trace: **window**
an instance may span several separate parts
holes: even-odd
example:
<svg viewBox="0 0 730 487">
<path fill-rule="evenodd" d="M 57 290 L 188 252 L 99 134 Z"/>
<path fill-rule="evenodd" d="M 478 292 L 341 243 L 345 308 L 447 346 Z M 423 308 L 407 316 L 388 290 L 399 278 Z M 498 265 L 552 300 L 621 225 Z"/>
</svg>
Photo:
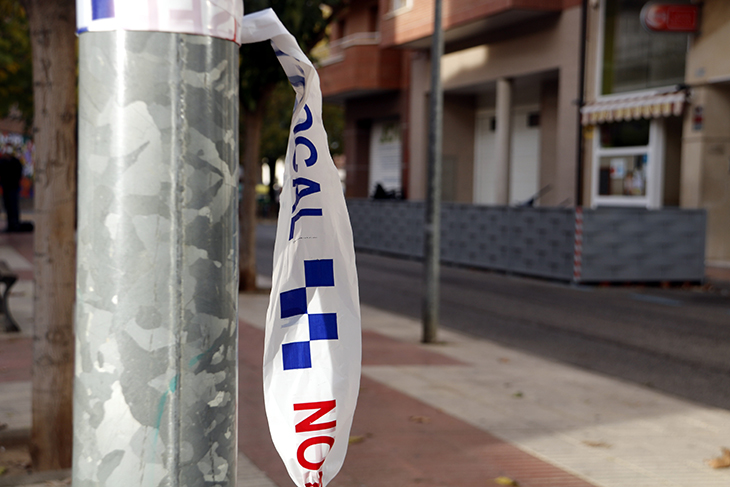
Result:
<svg viewBox="0 0 730 487">
<path fill-rule="evenodd" d="M 369 187 L 372 194 L 378 184 L 386 191 L 393 191 L 398 192 L 402 190 L 402 149 L 400 124 L 398 120 L 375 121 L 371 126 L 370 142 Z"/>
<path fill-rule="evenodd" d="M 646 4 L 646 0 L 605 0 L 605 17 L 603 43 L 601 94 L 606 95 L 669 86 L 684 82 L 685 63 L 688 39 L 687 34 L 647 32 L 640 24 L 640 14 L 642 7 Z"/>
<path fill-rule="evenodd" d="M 594 150 L 593 206 L 635 206 L 651 208 L 659 208 L 662 202 L 663 149 L 663 119 L 653 119 L 603 124 L 595 128 Z"/>
<path fill-rule="evenodd" d="M 599 176 L 599 189 L 598 194 L 601 196 L 646 196 L 646 179 L 647 153 L 636 155 L 606 156 L 600 157 Z"/>
<path fill-rule="evenodd" d="M 600 125 L 600 148 L 606 148 L 623 147 L 648 146 L 650 135 L 650 120 L 643 119 L 620 123 L 611 123 Z"/>
<path fill-rule="evenodd" d="M 400 10 L 410 8 L 412 4 L 412 0 L 392 0 L 392 12 L 396 12 Z"/>
<path fill-rule="evenodd" d="M 648 0 L 602 0 L 602 33 L 599 40 L 597 89 L 599 96 L 618 95 L 670 87 L 684 82 L 688 41 L 688 34 L 648 32 L 641 24 L 640 15 Z M 658 208 L 663 205 L 665 151 L 665 120 L 654 118 L 601 124 L 594 129 L 591 192 L 593 206 L 624 206 Z"/>
</svg>

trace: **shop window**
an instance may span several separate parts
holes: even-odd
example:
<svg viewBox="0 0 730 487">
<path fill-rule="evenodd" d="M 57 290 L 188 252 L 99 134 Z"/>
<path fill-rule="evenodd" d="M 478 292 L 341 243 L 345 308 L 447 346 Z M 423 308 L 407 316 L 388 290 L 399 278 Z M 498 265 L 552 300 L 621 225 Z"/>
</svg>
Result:
<svg viewBox="0 0 730 487">
<path fill-rule="evenodd" d="M 594 165 L 593 196 L 594 206 L 634 206 L 652 208 L 659 208 L 662 203 L 663 169 L 663 120 L 655 119 L 603 124 L 597 127 L 594 148 Z"/>
<path fill-rule="evenodd" d="M 604 156 L 600 158 L 599 167 L 599 196 L 646 196 L 646 180 L 647 154 L 638 154 L 638 155 Z"/>
<path fill-rule="evenodd" d="M 646 0 L 605 0 L 605 17 L 603 43 L 601 94 L 606 95 L 668 86 L 684 83 L 685 63 L 688 39 L 688 35 L 673 33 L 669 34 L 648 32 L 640 24 L 640 14 L 642 7 L 646 4 Z"/>
</svg>

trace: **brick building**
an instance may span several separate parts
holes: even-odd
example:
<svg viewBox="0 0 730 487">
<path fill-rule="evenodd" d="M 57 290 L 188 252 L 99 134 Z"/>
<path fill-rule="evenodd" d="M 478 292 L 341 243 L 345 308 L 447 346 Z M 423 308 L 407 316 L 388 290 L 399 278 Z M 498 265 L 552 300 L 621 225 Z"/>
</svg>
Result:
<svg viewBox="0 0 730 487">
<path fill-rule="evenodd" d="M 730 40 L 730 2 L 723 0 L 675 0 L 658 3 L 700 5 L 699 25 L 694 33 L 648 33 L 639 20 L 648 0 L 443 0 L 445 43 L 442 71 L 444 93 L 443 200 L 475 204 L 516 204 L 543 190 L 537 205 L 585 206 L 595 208 L 704 208 L 707 212 L 706 258 L 710 267 L 730 269 L 730 56 L 725 48 Z M 376 183 L 416 201 L 426 198 L 428 96 L 430 92 L 430 48 L 433 20 L 433 0 L 356 0 L 334 26 L 329 54 L 322 59 L 320 72 L 325 99 L 345 105 L 346 125 L 347 197 L 372 196 Z M 585 102 L 579 115 L 579 101 Z"/>
<path fill-rule="evenodd" d="M 527 200 L 543 188 L 542 205 L 575 204 L 579 126 L 576 102 L 579 96 L 581 0 L 443 0 L 445 43 L 445 54 L 442 60 L 442 81 L 444 89 L 444 153 L 443 200 L 483 204 L 509 204 Z M 329 52 L 321 61 L 320 72 L 325 100 L 344 104 L 346 116 L 347 197 L 372 196 L 376 184 L 401 192 L 409 199 L 424 199 L 426 187 L 428 97 L 430 93 L 430 50 L 434 5 L 432 0 L 355 0 L 349 10 L 334 24 Z"/>
<path fill-rule="evenodd" d="M 595 207 L 607 206 L 644 207 L 658 209 L 667 207 L 704 208 L 707 213 L 706 259 L 710 267 L 730 268 L 730 59 L 726 47 L 730 41 L 730 3 L 725 0 L 706 0 L 702 2 L 659 2 L 699 7 L 698 24 L 694 32 L 652 32 L 642 27 L 640 17 L 647 0 L 589 0 L 587 6 L 586 106 L 582 109 L 586 137 L 583 178 L 583 205 Z"/>
</svg>

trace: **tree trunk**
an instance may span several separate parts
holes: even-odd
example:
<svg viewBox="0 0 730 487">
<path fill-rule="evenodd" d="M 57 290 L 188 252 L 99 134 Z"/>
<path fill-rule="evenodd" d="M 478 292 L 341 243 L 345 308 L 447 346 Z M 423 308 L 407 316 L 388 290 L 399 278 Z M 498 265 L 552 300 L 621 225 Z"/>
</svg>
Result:
<svg viewBox="0 0 730 487">
<path fill-rule="evenodd" d="M 264 111 L 266 107 L 268 97 L 262 97 L 254 111 L 242 109 L 244 132 L 245 132 L 243 158 L 243 193 L 240 205 L 239 218 L 240 231 L 239 236 L 240 259 L 239 264 L 239 290 L 245 292 L 252 292 L 256 290 L 256 195 L 255 190 L 260 178 L 260 142 Z"/>
<path fill-rule="evenodd" d="M 75 240 L 74 235 L 76 200 L 76 35 L 75 5 L 73 1 L 43 0 L 27 0 L 32 48 L 34 91 L 35 195 L 34 278 L 35 282 L 31 453 L 34 470 L 53 470 L 70 468 L 73 436 L 72 417 L 72 400 L 74 357 L 73 313 L 75 294 Z"/>
</svg>

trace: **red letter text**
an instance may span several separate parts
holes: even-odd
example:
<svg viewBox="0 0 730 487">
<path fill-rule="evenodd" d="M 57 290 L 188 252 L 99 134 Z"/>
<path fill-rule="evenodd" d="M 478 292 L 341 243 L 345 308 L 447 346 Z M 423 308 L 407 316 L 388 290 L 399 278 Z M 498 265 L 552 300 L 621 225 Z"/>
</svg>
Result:
<svg viewBox="0 0 730 487">
<path fill-rule="evenodd" d="M 332 421 L 318 424 L 313 423 L 318 420 L 331 411 L 335 410 L 336 402 L 334 399 L 329 401 L 315 402 L 311 403 L 295 404 L 293 409 L 296 411 L 309 410 L 316 410 L 316 411 L 296 425 L 295 430 L 298 433 L 317 431 L 334 428 L 336 425 L 336 421 Z"/>
</svg>

